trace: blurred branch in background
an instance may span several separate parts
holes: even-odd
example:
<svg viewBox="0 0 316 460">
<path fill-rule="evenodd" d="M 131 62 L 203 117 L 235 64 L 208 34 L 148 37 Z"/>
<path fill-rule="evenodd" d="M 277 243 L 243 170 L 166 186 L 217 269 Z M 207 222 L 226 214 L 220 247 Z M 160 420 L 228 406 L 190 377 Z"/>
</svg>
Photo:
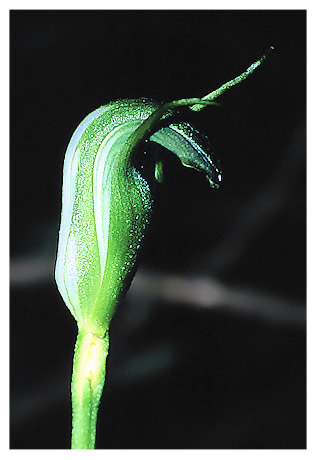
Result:
<svg viewBox="0 0 316 460">
<path fill-rule="evenodd" d="M 271 166 L 271 173 L 268 177 L 266 183 L 259 189 L 257 193 L 241 206 L 239 208 L 234 221 L 223 239 L 218 243 L 217 247 L 213 248 L 211 253 L 206 253 L 201 260 L 196 263 L 196 268 L 208 269 L 218 277 L 228 268 L 235 266 L 241 259 L 244 253 L 251 248 L 251 242 L 259 234 L 267 229 L 269 222 L 279 214 L 291 202 L 297 188 L 306 185 L 299 180 L 301 176 L 305 174 L 306 165 L 305 148 L 305 125 L 300 125 L 295 129 L 290 138 L 285 152 L 280 152 L 280 157 L 284 159 L 279 162 L 268 153 L 266 153 L 266 160 Z"/>
<path fill-rule="evenodd" d="M 304 306 L 266 293 L 244 288 L 236 288 L 220 282 L 213 278 L 199 278 L 151 273 L 144 271 L 138 271 L 130 290 L 129 295 L 132 301 L 133 297 L 147 296 L 151 299 L 158 299 L 169 303 L 170 304 L 175 303 L 179 305 L 203 308 L 207 308 L 224 309 L 228 311 L 234 311 L 241 314 L 254 315 L 272 321 L 297 324 L 299 326 L 305 326 L 305 311 Z"/>
<path fill-rule="evenodd" d="M 128 294 L 131 303 L 141 297 L 149 301 L 159 300 L 191 307 L 225 309 L 248 315 L 257 315 L 267 320 L 289 323 L 295 323 L 299 326 L 305 326 L 305 310 L 303 305 L 258 291 L 252 289 L 232 287 L 218 281 L 214 278 L 200 277 L 191 277 L 180 275 L 156 273 L 142 269 L 137 271 Z M 54 269 L 54 261 L 42 259 L 20 259 L 11 261 L 11 287 L 17 287 L 29 284 L 38 284 L 52 281 Z"/>
<path fill-rule="evenodd" d="M 13 288 L 17 287 L 21 287 L 29 285 L 36 285 L 53 281 L 54 277 L 54 261 L 46 258 L 40 257 L 30 257 L 28 258 L 17 258 L 11 260 L 10 269 L 10 283 Z"/>
</svg>

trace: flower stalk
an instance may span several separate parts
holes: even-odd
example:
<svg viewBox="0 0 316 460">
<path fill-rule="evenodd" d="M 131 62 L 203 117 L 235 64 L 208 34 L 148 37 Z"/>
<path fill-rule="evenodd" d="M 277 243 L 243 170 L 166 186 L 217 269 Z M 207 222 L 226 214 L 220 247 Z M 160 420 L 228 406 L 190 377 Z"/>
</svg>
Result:
<svg viewBox="0 0 316 460">
<path fill-rule="evenodd" d="M 103 337 L 81 330 L 79 330 L 75 347 L 72 381 L 71 387 L 73 414 L 73 421 L 71 447 L 73 449 L 94 449 L 95 445 L 97 416 L 99 404 L 104 385 L 106 370 L 106 359 L 108 354 L 109 344 L 109 338 L 108 334 Z"/>
</svg>

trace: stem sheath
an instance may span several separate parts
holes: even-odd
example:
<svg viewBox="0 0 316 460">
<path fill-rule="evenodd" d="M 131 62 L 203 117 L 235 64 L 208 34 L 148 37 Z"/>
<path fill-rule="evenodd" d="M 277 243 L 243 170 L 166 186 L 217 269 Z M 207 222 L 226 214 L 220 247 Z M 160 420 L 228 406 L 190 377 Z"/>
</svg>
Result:
<svg viewBox="0 0 316 460">
<path fill-rule="evenodd" d="M 75 348 L 71 389 L 72 397 L 72 432 L 71 449 L 94 449 L 95 445 L 97 416 L 98 409 L 105 379 L 106 369 L 106 359 L 108 354 L 109 344 L 109 337 L 107 333 L 103 338 L 96 335 L 79 329 Z"/>
</svg>

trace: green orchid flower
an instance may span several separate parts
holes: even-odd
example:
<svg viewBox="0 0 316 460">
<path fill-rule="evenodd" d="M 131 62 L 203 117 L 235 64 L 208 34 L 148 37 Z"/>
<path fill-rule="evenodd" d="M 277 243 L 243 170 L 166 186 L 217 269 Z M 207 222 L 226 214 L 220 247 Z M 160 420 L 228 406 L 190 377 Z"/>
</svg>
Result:
<svg viewBox="0 0 316 460">
<path fill-rule="evenodd" d="M 202 110 L 205 106 L 214 104 L 215 100 L 228 89 L 248 77 L 267 56 L 263 56 L 239 76 L 202 98 L 189 98 L 162 104 L 148 99 L 129 99 L 112 102 L 95 110 L 83 120 L 73 134 L 66 153 L 64 164 L 61 219 L 55 275 L 57 285 L 65 303 L 78 324 L 78 336 L 75 349 L 72 385 L 73 424 L 72 439 L 72 448 L 94 448 L 95 442 L 97 413 L 105 378 L 105 364 L 109 346 L 109 331 L 110 323 L 117 306 L 127 291 L 135 271 L 135 266 L 150 219 L 153 207 L 155 184 L 162 181 L 162 163 L 152 152 L 147 153 L 148 143 L 164 147 L 176 155 L 184 165 L 203 172 L 212 188 L 219 188 L 222 175 L 219 163 L 210 149 L 207 137 L 196 130 L 190 123 L 177 121 L 184 106 L 194 111 Z"/>
</svg>

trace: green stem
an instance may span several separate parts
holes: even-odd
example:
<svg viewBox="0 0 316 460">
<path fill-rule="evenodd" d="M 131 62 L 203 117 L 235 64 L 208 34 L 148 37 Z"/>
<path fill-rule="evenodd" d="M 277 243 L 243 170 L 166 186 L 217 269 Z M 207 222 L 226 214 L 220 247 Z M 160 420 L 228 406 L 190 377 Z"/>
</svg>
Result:
<svg viewBox="0 0 316 460">
<path fill-rule="evenodd" d="M 109 336 L 101 337 L 83 330 L 79 329 L 75 348 L 71 389 L 72 395 L 72 432 L 71 449 L 94 449 L 95 445 L 97 414 L 105 379 L 106 369 L 106 359 L 109 347 Z"/>
</svg>

